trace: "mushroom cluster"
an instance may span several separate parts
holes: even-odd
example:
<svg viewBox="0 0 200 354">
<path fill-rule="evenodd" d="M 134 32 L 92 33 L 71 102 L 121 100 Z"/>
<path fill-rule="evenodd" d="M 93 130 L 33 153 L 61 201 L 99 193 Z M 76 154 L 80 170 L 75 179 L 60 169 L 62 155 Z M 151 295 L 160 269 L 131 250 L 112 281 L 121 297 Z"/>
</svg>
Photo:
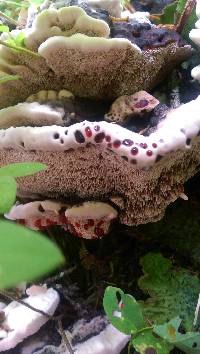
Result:
<svg viewBox="0 0 200 354">
<path fill-rule="evenodd" d="M 28 21 L 25 28 L 0 35 L 2 41 L 15 40 L 19 34 L 24 36 L 24 46 L 20 51 L 4 45 L 0 45 L 0 70 L 2 75 L 19 75 L 21 79 L 2 83 L 0 99 L 0 166 L 17 161 L 39 161 L 48 164 L 48 169 L 34 176 L 22 177 L 18 182 L 18 202 L 5 217 L 16 220 L 34 229 L 40 229 L 54 225 L 59 225 L 77 236 L 91 239 L 103 237 L 108 231 L 111 222 L 117 219 L 121 224 L 136 225 L 159 220 L 163 215 L 167 206 L 179 197 L 185 198 L 183 185 L 186 180 L 195 174 L 200 163 L 199 145 L 200 119 L 198 112 L 200 108 L 200 97 L 175 109 L 166 108 L 154 97 L 147 92 L 161 82 L 172 69 L 190 56 L 193 50 L 175 31 L 153 25 L 149 20 L 147 14 L 137 14 L 123 19 L 119 0 L 114 14 L 111 10 L 110 2 L 101 0 L 97 1 L 68 1 L 57 2 L 45 9 L 46 4 L 32 22 Z"/>
</svg>

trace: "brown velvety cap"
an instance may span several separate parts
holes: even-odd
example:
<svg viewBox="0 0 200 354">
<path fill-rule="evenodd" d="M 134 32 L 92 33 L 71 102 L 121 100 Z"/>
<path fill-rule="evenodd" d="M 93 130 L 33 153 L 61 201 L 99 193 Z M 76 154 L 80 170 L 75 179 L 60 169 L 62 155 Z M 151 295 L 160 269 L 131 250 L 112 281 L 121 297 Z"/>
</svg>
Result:
<svg viewBox="0 0 200 354">
<path fill-rule="evenodd" d="M 179 151 L 169 154 L 158 162 L 149 170 L 145 171 L 137 169 L 132 165 L 123 160 L 111 151 L 92 146 L 85 148 L 80 148 L 74 151 L 67 152 L 17 151 L 0 151 L 0 165 L 4 165 L 9 163 L 23 161 L 39 161 L 44 162 L 48 165 L 48 169 L 33 176 L 26 177 L 18 179 L 18 193 L 38 193 L 46 197 L 70 200 L 106 200 L 110 199 L 114 200 L 118 196 L 125 201 L 119 207 L 120 211 L 119 216 L 121 223 L 129 225 L 136 225 L 159 220 L 163 215 L 167 206 L 174 201 L 184 192 L 183 185 L 185 181 L 194 175 L 200 162 L 200 156 L 199 151 L 200 145 L 199 141 L 194 142 L 190 150 Z"/>
<path fill-rule="evenodd" d="M 66 89 L 81 97 L 114 99 L 122 95 L 130 95 L 141 90 L 149 91 L 165 78 L 168 73 L 177 65 L 188 58 L 192 52 L 191 46 L 178 43 L 179 39 L 172 38 L 172 40 L 159 47 L 151 47 L 142 51 L 138 46 L 123 38 L 109 38 L 109 28 L 106 22 L 89 17 L 82 9 L 75 7 L 76 17 L 71 25 L 71 7 L 58 10 L 47 10 L 39 15 L 30 33 L 25 34 L 26 49 L 30 49 L 34 52 L 21 52 L 1 46 L 0 51 L 0 70 L 4 75 L 18 74 L 22 78 L 16 81 L 11 81 L 1 84 L 0 108 L 24 101 L 29 96 L 41 90 L 55 90 Z"/>
</svg>

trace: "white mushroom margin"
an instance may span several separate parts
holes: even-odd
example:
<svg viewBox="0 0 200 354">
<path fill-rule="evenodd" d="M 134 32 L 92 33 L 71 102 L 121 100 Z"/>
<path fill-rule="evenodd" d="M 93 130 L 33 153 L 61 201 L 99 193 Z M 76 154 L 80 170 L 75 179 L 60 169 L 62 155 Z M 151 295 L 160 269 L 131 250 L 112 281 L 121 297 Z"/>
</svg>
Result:
<svg viewBox="0 0 200 354">
<path fill-rule="evenodd" d="M 156 162 L 158 157 L 163 156 L 172 151 L 189 149 L 194 139 L 198 137 L 200 132 L 200 95 L 196 99 L 182 105 L 176 109 L 169 111 L 165 119 L 158 124 L 156 131 L 147 137 L 141 135 L 133 132 L 116 124 L 104 122 L 92 122 L 86 121 L 66 127 L 56 126 L 57 125 L 42 127 L 11 127 L 5 130 L 0 130 L 0 150 L 10 150 L 8 149 L 31 151 L 31 150 L 42 151 L 54 151 L 65 152 L 82 147 L 86 147 L 88 143 L 107 148 L 119 155 L 132 164 L 135 163 L 135 168 L 148 168 Z"/>
</svg>

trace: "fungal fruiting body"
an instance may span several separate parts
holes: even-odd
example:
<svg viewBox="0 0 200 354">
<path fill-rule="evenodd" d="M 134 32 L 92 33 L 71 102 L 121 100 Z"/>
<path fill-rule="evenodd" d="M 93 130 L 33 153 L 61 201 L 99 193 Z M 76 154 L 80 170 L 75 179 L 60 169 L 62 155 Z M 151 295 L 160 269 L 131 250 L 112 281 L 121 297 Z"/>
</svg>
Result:
<svg viewBox="0 0 200 354">
<path fill-rule="evenodd" d="M 128 225 L 135 225 L 159 220 L 163 215 L 167 205 L 184 194 L 183 183 L 195 173 L 200 162 L 199 143 L 200 119 L 198 115 L 200 104 L 200 97 L 190 102 L 172 110 L 147 92 L 165 77 L 169 70 L 191 55 L 191 47 L 174 31 L 152 25 L 145 14 L 140 22 L 135 14 L 125 21 L 109 16 L 108 10 L 105 0 L 92 5 L 96 10 L 91 9 L 90 2 L 58 9 L 53 8 L 43 11 L 37 15 L 30 28 L 23 29 L 26 52 L 17 52 L 4 46 L 0 46 L 0 70 L 5 73 L 20 75 L 20 80 L 11 81 L 1 84 L 0 113 L 0 165 L 23 161 L 40 161 L 48 164 L 48 169 L 33 176 L 18 179 L 18 196 L 20 200 L 6 216 L 35 229 L 40 229 L 54 225 L 58 225 L 80 237 L 93 239 L 102 237 L 107 233 L 111 222 L 115 220 Z M 17 36 L 15 32 L 1 35 L 3 39 Z"/>
<path fill-rule="evenodd" d="M 47 201 L 36 201 L 28 203 L 14 206 L 6 216 L 8 218 L 12 220 L 17 220 L 22 224 L 35 230 L 40 230 L 55 225 L 59 225 L 73 234 L 81 238 L 94 239 L 103 237 L 108 232 L 111 220 L 116 219 L 118 213 L 113 207 L 108 204 L 100 202 L 86 202 L 80 205 L 70 207 L 69 205 L 65 205 L 57 202 Z"/>
<path fill-rule="evenodd" d="M 4 318 L 1 323 L 0 338 L 0 350 L 1 352 L 12 349 L 25 338 L 37 332 L 40 328 L 43 325 L 47 322 L 49 318 L 45 315 L 31 309 L 15 301 L 13 301 L 7 306 L 3 308 Z M 52 317 L 59 303 L 60 299 L 59 295 L 57 291 L 51 288 L 47 289 L 46 287 L 36 286 L 27 289 L 27 295 L 30 295 L 24 299 L 23 299 L 26 304 L 31 306 L 37 310 L 40 310 Z"/>
</svg>

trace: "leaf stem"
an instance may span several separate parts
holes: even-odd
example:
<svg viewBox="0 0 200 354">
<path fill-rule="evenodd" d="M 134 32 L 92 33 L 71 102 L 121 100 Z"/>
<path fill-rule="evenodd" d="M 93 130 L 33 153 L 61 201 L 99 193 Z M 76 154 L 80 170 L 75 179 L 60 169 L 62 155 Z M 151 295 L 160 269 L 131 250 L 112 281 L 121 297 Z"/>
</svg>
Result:
<svg viewBox="0 0 200 354">
<path fill-rule="evenodd" d="M 28 49 L 18 46 L 13 45 L 8 43 L 1 40 L 0 39 L 0 44 L 9 48 L 12 49 L 27 53 L 28 54 L 36 57 L 40 57 L 40 55 L 39 54 L 32 51 Z"/>
<path fill-rule="evenodd" d="M 132 343 L 133 342 L 129 341 L 128 348 L 128 354 L 131 354 L 131 351 Z"/>
<path fill-rule="evenodd" d="M 1 17 L 5 18 L 8 22 L 16 26 L 18 25 L 18 22 L 13 19 L 12 18 L 8 16 L 4 13 L 1 11 L 0 12 L 0 17 Z"/>
<path fill-rule="evenodd" d="M 144 331 L 151 330 L 155 327 L 154 326 L 150 326 L 148 327 L 143 328 L 139 329 L 136 333 L 133 334 L 136 336 L 142 332 Z"/>
<path fill-rule="evenodd" d="M 187 0 L 186 4 L 185 5 L 184 9 L 178 21 L 175 26 L 176 26 L 176 31 L 179 33 L 181 33 L 183 30 L 192 11 L 196 5 L 196 0 Z"/>
</svg>

